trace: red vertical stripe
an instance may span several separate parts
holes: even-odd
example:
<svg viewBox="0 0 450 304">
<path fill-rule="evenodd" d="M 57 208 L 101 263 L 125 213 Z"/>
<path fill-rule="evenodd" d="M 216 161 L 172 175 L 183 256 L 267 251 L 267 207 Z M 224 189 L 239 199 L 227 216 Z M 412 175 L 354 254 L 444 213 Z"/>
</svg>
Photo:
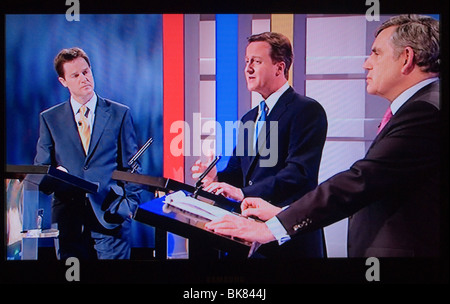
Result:
<svg viewBox="0 0 450 304">
<path fill-rule="evenodd" d="M 184 24 L 183 14 L 164 14 L 163 17 L 163 125 L 164 129 L 163 150 L 164 154 L 163 161 L 163 171 L 164 177 L 175 179 L 179 181 L 184 181 L 184 155 L 175 156 L 171 148 L 171 142 L 184 136 L 184 128 L 181 130 L 175 130 L 176 133 L 170 133 L 171 125 L 176 121 L 184 121 Z"/>
</svg>

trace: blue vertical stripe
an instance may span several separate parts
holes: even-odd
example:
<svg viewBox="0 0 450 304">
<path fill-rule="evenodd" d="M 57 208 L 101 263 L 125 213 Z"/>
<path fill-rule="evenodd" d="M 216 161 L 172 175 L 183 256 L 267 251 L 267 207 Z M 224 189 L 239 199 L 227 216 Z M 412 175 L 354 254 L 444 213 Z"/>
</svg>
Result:
<svg viewBox="0 0 450 304">
<path fill-rule="evenodd" d="M 238 14 L 218 14 L 216 17 L 216 121 L 220 124 L 222 133 L 216 135 L 217 141 L 221 140 L 221 147 L 218 146 L 216 153 L 218 156 L 220 153 L 223 157 L 217 165 L 219 171 L 223 169 L 228 161 L 230 147 L 226 146 L 233 142 L 233 134 L 225 134 L 225 121 L 234 122 L 238 120 Z"/>
</svg>

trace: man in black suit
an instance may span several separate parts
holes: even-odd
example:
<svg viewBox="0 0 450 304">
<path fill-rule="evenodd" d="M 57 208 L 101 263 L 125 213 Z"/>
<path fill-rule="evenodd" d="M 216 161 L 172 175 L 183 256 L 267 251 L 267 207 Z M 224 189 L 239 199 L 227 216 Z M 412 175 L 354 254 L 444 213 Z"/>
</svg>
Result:
<svg viewBox="0 0 450 304">
<path fill-rule="evenodd" d="M 390 119 L 387 123 L 383 121 L 378 134 L 364 158 L 354 163 L 351 168 L 332 177 L 283 210 L 258 198 L 251 198 L 244 201 L 242 207 L 244 216 L 257 216 L 267 223 L 261 223 L 240 217 L 228 217 L 208 224 L 208 228 L 218 233 L 240 237 L 247 240 L 265 243 L 276 240 L 280 243 L 295 238 L 305 232 L 323 227 L 349 216 L 348 241 L 348 257 L 439 256 L 440 168 L 440 141 L 439 74 L 440 65 L 439 36 L 439 22 L 430 17 L 420 16 L 397 16 L 387 21 L 377 31 L 371 54 L 363 66 L 367 71 L 367 92 L 387 98 L 390 102 Z"/>
<path fill-rule="evenodd" d="M 289 69 L 293 60 L 292 48 L 288 38 L 278 33 L 268 32 L 249 37 L 246 52 L 246 66 L 245 71 L 248 90 L 260 93 L 264 101 L 264 107 L 255 107 L 241 118 L 242 126 L 253 126 L 239 129 L 238 145 L 224 170 L 220 172 L 213 170 L 206 183 L 205 190 L 240 201 L 247 197 L 261 197 L 281 207 L 289 204 L 317 186 L 319 166 L 327 130 L 327 118 L 324 110 L 318 102 L 312 99 L 298 94 L 288 85 Z M 293 254 L 297 257 L 307 256 L 322 257 L 324 250 L 323 234 L 320 229 L 299 238 L 295 244 L 295 249 L 289 247 L 294 246 L 294 242 L 283 247 L 283 256 Z M 194 178 L 206 169 L 206 165 L 198 162 L 193 167 Z M 260 126 L 263 131 L 257 135 L 254 131 Z"/>
</svg>

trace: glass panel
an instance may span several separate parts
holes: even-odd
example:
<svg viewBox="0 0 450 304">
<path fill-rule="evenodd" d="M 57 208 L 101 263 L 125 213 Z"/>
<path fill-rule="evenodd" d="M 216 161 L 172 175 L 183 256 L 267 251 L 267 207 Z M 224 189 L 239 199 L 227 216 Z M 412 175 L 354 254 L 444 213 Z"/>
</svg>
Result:
<svg viewBox="0 0 450 304">
<path fill-rule="evenodd" d="M 329 126 L 327 136 L 330 137 L 364 137 L 365 99 L 365 80 L 361 79 L 343 79 L 341 80 L 306 80 L 306 95 L 317 100 L 324 108 L 327 114 Z"/>
<path fill-rule="evenodd" d="M 215 21 L 199 21 L 199 41 L 200 71 L 200 75 L 215 75 Z"/>
<path fill-rule="evenodd" d="M 349 169 L 352 164 L 356 161 L 362 158 L 365 154 L 365 143 L 361 141 L 326 141 L 324 148 L 320 167 L 319 178 L 319 184 L 339 172 Z"/>
<path fill-rule="evenodd" d="M 215 120 L 216 105 L 215 101 L 216 95 L 216 81 L 201 80 L 199 87 L 199 95 L 200 103 L 199 105 L 202 119 L 211 120 Z"/>
<path fill-rule="evenodd" d="M 364 73 L 362 66 L 366 57 L 365 43 L 366 37 L 366 20 L 364 16 L 351 16 L 347 17 L 329 17 L 307 18 L 307 25 L 306 64 L 306 74 L 345 74 Z"/>
<path fill-rule="evenodd" d="M 270 31 L 270 19 L 255 19 L 257 20 L 252 20 L 252 34 L 257 34 L 265 32 Z"/>
</svg>

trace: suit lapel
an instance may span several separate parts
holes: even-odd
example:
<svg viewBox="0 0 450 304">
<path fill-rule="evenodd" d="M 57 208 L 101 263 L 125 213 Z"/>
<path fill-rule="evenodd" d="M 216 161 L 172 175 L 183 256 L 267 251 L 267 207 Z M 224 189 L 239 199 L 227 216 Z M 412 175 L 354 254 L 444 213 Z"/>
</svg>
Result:
<svg viewBox="0 0 450 304">
<path fill-rule="evenodd" d="M 85 154 L 82 145 L 81 138 L 80 138 L 73 111 L 69 100 L 64 104 L 63 111 L 62 115 L 58 117 L 59 121 L 58 123 L 64 130 L 68 130 L 67 135 L 68 140 L 73 143 L 73 146 L 76 147 L 77 153 L 84 156 Z"/>
<path fill-rule="evenodd" d="M 289 103 L 292 101 L 292 97 L 293 89 L 290 87 L 282 94 L 267 118 L 266 122 L 267 121 L 279 121 L 281 117 L 286 111 L 288 108 Z"/>
<path fill-rule="evenodd" d="M 265 148 L 266 143 L 273 128 L 273 124 L 270 123 L 272 122 L 276 122 L 278 123 L 283 115 L 285 114 L 288 109 L 288 104 L 292 101 L 291 94 L 293 89 L 290 87 L 286 92 L 282 94 L 272 110 L 268 116 L 265 123 L 266 131 L 266 135 L 264 141 L 261 143 L 263 148 L 264 146 Z"/>
<path fill-rule="evenodd" d="M 86 159 L 86 163 L 91 158 L 92 154 L 96 147 L 104 131 L 108 121 L 110 117 L 109 109 L 106 105 L 104 99 L 98 96 L 97 104 L 95 112 L 95 117 L 91 136 L 91 140 Z"/>
<path fill-rule="evenodd" d="M 266 143 L 271 131 L 271 122 L 278 122 L 281 118 L 286 112 L 288 108 L 289 104 L 292 100 L 292 96 L 293 90 L 290 86 L 289 89 L 281 95 L 279 99 L 270 113 L 267 117 L 265 124 L 266 130 L 266 135 L 264 140 L 261 144 L 262 147 L 265 147 Z M 256 162 L 260 155 L 258 154 L 254 156 L 247 156 L 251 159 L 248 167 L 244 174 L 246 181 L 248 174 L 253 170 L 251 170 L 255 165 Z"/>
<path fill-rule="evenodd" d="M 418 91 L 405 102 L 398 110 L 394 116 L 390 120 L 383 128 L 380 132 L 375 138 L 369 148 L 366 154 L 370 151 L 373 146 L 382 138 L 383 138 L 388 131 L 398 115 L 401 115 L 402 110 L 406 107 L 413 101 L 421 99 L 428 102 L 433 105 L 437 108 L 439 108 L 439 91 L 440 81 L 436 81 L 429 84 L 422 88 Z M 427 95 L 426 99 L 423 95 Z M 431 98 L 431 94 L 433 94 Z"/>
</svg>

